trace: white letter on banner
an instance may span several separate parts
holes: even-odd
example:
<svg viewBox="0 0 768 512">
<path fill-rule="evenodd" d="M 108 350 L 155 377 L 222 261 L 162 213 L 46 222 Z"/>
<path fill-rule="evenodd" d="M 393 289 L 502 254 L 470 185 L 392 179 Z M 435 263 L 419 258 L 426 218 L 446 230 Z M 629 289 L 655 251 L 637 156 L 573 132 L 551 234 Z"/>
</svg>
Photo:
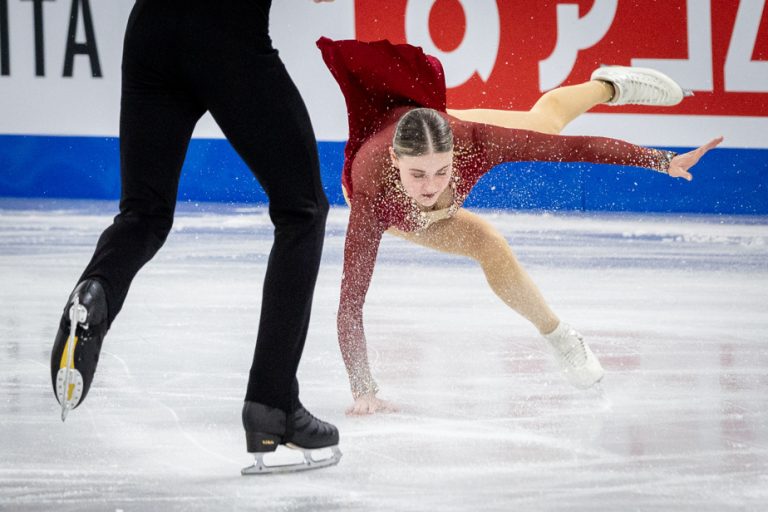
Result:
<svg viewBox="0 0 768 512">
<path fill-rule="evenodd" d="M 579 50 L 588 48 L 594 45 L 604 37 L 614 20 L 618 2 L 617 0 L 595 0 L 593 7 L 581 20 L 578 15 L 579 8 L 578 4 L 557 4 L 557 39 L 555 48 L 550 56 L 539 62 L 539 79 L 541 92 L 558 87 L 570 74 L 576 61 Z"/>
<path fill-rule="evenodd" d="M 405 20 L 406 38 L 409 43 L 423 48 L 426 53 L 436 56 L 445 67 L 447 88 L 456 87 L 468 81 L 476 71 L 483 80 L 487 81 L 494 67 L 499 49 L 500 25 L 498 7 L 495 0 L 471 0 L 469 8 L 460 0 L 466 19 L 466 32 L 460 45 L 453 52 L 444 52 L 436 47 L 429 32 L 429 15 L 435 0 L 409 0 L 406 9 Z"/>
<path fill-rule="evenodd" d="M 731 39 L 725 62 L 724 74 L 726 91 L 753 92 L 768 92 L 768 61 L 752 61 L 751 57 L 753 50 L 757 43 L 757 37 L 764 4 L 764 0 L 742 0 L 739 5 Z"/>
<path fill-rule="evenodd" d="M 713 91 L 711 7 L 709 0 L 687 0 L 686 6 L 688 59 L 631 59 L 632 66 L 653 68 L 667 74 L 673 78 L 684 88 L 702 91 Z"/>
</svg>

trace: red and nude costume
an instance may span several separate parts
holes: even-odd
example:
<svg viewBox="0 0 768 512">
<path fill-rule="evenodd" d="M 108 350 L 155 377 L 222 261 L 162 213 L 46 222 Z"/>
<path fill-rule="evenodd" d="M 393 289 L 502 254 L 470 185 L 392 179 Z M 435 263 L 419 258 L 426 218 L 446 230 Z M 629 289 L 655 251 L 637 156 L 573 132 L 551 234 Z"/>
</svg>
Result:
<svg viewBox="0 0 768 512">
<path fill-rule="evenodd" d="M 369 43 L 351 40 L 335 41 L 322 37 L 317 44 L 326 63 L 344 94 L 348 112 L 349 132 L 342 175 L 342 184 L 351 209 L 344 251 L 344 263 L 338 319 L 339 343 L 355 397 L 375 392 L 377 388 L 369 369 L 363 323 L 363 306 L 372 275 L 382 234 L 390 227 L 409 233 L 425 229 L 432 223 L 452 216 L 461 206 L 478 180 L 499 163 L 524 161 L 587 162 L 640 167 L 666 173 L 673 153 L 639 146 L 615 139 L 597 137 L 552 135 L 461 120 L 446 114 L 446 89 L 443 70 L 439 61 L 416 47 L 380 41 Z M 436 211 L 425 211 L 405 193 L 397 170 L 392 164 L 389 151 L 398 120 L 408 110 L 421 107 L 436 109 L 448 120 L 453 131 L 454 143 L 453 173 L 450 184 L 453 198 L 448 206 Z"/>
</svg>

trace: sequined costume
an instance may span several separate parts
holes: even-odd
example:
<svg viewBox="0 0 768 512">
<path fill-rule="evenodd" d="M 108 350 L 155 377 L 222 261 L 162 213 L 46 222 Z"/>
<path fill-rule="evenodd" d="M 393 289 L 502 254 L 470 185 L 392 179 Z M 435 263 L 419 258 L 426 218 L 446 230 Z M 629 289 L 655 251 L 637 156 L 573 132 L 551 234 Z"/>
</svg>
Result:
<svg viewBox="0 0 768 512">
<path fill-rule="evenodd" d="M 338 41 L 322 38 L 317 43 L 324 59 L 344 94 L 348 111 L 349 133 L 342 176 L 342 183 L 351 207 L 344 251 L 344 264 L 338 320 L 339 343 L 355 397 L 377 390 L 370 373 L 363 326 L 363 305 L 371 279 L 382 234 L 391 227 L 408 232 L 426 229 L 430 223 L 454 215 L 479 179 L 496 165 L 506 162 L 532 161 L 585 162 L 635 166 L 666 173 L 673 153 L 634 145 L 611 138 L 553 135 L 459 120 L 446 114 L 446 89 L 442 67 L 437 59 L 410 45 L 394 45 L 385 40 L 367 43 L 352 40 Z M 389 152 L 397 122 L 404 113 L 415 107 L 433 108 L 449 120 L 454 136 L 453 172 L 450 187 L 454 196 L 449 206 L 437 212 L 425 212 L 405 193 L 397 170 L 391 163 Z"/>
</svg>

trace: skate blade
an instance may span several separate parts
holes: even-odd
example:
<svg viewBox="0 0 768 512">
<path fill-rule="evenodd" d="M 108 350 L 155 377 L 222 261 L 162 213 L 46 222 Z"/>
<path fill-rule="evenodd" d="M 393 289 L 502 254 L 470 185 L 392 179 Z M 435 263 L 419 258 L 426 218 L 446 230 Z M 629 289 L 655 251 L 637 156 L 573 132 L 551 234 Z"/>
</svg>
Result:
<svg viewBox="0 0 768 512">
<path fill-rule="evenodd" d="M 590 375 L 585 376 L 580 374 L 569 367 L 564 365 L 559 367 L 563 375 L 570 385 L 580 391 L 585 391 L 601 389 L 600 383 L 602 382 L 604 376 L 604 372 L 596 379 Z"/>
<path fill-rule="evenodd" d="M 304 459 L 302 462 L 281 464 L 269 464 L 265 463 L 264 458 L 266 454 L 275 452 L 256 453 L 254 465 L 241 469 L 241 476 L 300 472 L 328 467 L 338 464 L 342 456 L 341 452 L 337 446 L 319 449 L 306 449 L 292 445 L 285 445 L 289 448 L 303 452 Z M 324 452 L 331 452 L 327 457 L 316 457 Z"/>
<path fill-rule="evenodd" d="M 81 398 L 84 385 L 82 375 L 74 367 L 74 353 L 79 340 L 76 334 L 77 326 L 81 325 L 86 328 L 87 312 L 86 308 L 79 303 L 79 298 L 75 297 L 69 311 L 70 325 L 70 334 L 65 345 L 60 362 L 60 369 L 57 374 L 56 393 L 62 408 L 61 417 L 63 423 L 66 419 L 69 411 L 77 406 Z"/>
<path fill-rule="evenodd" d="M 83 386 L 83 380 L 80 372 L 75 369 L 62 368 L 57 372 L 56 387 L 57 396 L 62 408 L 61 417 L 62 421 L 65 421 L 69 411 L 77 406 L 82 396 Z"/>
<path fill-rule="evenodd" d="M 610 411 L 613 407 L 613 402 L 610 397 L 606 392 L 602 385 L 601 381 L 598 381 L 592 388 L 594 396 L 597 400 L 599 404 L 602 411 Z"/>
</svg>

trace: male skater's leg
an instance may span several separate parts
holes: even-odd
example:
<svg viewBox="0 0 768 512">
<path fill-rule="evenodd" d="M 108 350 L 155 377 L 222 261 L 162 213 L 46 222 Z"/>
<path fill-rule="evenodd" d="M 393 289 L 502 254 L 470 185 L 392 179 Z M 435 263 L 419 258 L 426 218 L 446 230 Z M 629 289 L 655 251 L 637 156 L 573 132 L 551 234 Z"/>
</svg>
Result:
<svg viewBox="0 0 768 512">
<path fill-rule="evenodd" d="M 316 419 L 299 402 L 296 374 L 307 333 L 315 284 L 322 250 L 328 203 L 321 184 L 316 143 L 307 111 L 301 98 L 275 51 L 267 51 L 261 54 L 245 56 L 249 66 L 239 66 L 231 59 L 221 65 L 215 76 L 229 84 L 225 91 L 218 83 L 205 83 L 206 105 L 229 140 L 253 172 L 269 197 L 269 212 L 275 227 L 274 243 L 269 258 L 264 284 L 259 331 L 243 413 L 249 452 L 272 451 L 279 443 L 290 443 L 305 448 L 333 446 L 338 443 L 338 432 L 334 426 Z"/>
<path fill-rule="evenodd" d="M 103 338 L 122 306 L 133 278 L 142 266 L 151 259 L 163 244 L 171 228 L 180 171 L 194 125 L 204 110 L 185 94 L 168 70 L 172 68 L 173 53 L 163 51 L 165 40 L 135 19 L 135 9 L 131 17 L 125 39 L 120 123 L 121 189 L 120 212 L 100 237 L 93 256 L 80 278 L 65 307 L 51 356 L 51 374 L 55 393 L 62 406 L 62 418 L 73 408 L 79 405 L 87 395 L 98 360 Z"/>
</svg>

